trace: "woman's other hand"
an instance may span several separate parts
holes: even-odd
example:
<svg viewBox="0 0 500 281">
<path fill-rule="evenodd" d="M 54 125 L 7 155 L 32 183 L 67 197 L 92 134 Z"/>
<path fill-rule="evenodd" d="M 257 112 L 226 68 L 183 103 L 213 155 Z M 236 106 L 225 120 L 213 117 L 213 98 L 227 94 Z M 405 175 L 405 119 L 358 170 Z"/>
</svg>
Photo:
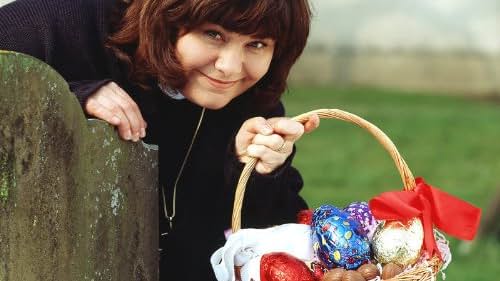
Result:
<svg viewBox="0 0 500 281">
<path fill-rule="evenodd" d="M 121 138 L 128 140 L 137 141 L 141 138 L 145 137 L 147 125 L 143 118 L 138 106 L 127 93 L 114 82 L 109 82 L 102 87 L 89 97 L 85 105 L 84 109 L 87 114 L 103 120 L 117 127 L 118 132 Z"/>
<path fill-rule="evenodd" d="M 291 119 L 283 117 L 272 118 L 267 120 L 261 117 L 252 118 L 244 122 L 239 131 L 236 137 L 236 152 L 237 156 L 241 162 L 246 163 L 253 157 L 259 159 L 256 165 L 256 171 L 262 174 L 268 174 L 284 163 L 293 150 L 294 143 L 302 136 L 304 132 L 311 132 L 319 126 L 319 119 L 317 115 L 313 115 L 306 123 L 302 124 Z"/>
</svg>

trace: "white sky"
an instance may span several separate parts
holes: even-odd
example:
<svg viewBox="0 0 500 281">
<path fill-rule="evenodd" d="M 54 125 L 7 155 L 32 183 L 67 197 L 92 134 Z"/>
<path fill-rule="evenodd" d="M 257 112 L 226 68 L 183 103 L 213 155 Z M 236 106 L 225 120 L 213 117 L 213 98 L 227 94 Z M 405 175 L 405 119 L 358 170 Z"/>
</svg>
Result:
<svg viewBox="0 0 500 281">
<path fill-rule="evenodd" d="M 472 49 L 496 53 L 500 53 L 500 0 L 311 0 L 315 14 L 311 38 L 311 42 L 321 42 L 329 44 L 344 44 L 385 48 L 401 47 L 405 48 L 424 47 L 436 49 L 447 49 L 451 48 Z"/>
</svg>

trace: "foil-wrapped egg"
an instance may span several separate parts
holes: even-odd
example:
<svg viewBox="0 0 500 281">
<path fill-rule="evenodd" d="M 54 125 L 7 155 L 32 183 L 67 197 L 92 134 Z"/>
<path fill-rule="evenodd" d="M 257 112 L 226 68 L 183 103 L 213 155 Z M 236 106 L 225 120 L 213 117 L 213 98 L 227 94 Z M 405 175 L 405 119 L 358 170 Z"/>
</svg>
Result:
<svg viewBox="0 0 500 281">
<path fill-rule="evenodd" d="M 260 277 L 261 281 L 276 281 L 293 280 L 312 281 L 316 281 L 316 278 L 304 262 L 289 254 L 282 252 L 277 252 L 273 253 L 269 253 L 262 256 L 260 266 Z"/>
<path fill-rule="evenodd" d="M 369 208 L 368 203 L 364 202 L 352 202 L 342 210 L 347 213 L 349 218 L 353 220 L 358 222 L 360 226 L 359 233 L 366 236 L 371 240 L 374 232 L 377 226 L 377 222 L 371 212 Z"/>
<path fill-rule="evenodd" d="M 338 267 L 342 267 L 348 269 L 354 269 L 369 261 L 370 257 L 370 245 L 368 240 L 365 236 L 358 234 L 359 224 L 348 218 L 348 214 L 333 206 L 325 205 L 315 210 L 313 217 L 313 230 L 312 237 L 314 250 L 319 259 L 329 268 Z"/>
<path fill-rule="evenodd" d="M 387 221 L 380 224 L 374 234 L 372 241 L 372 248 L 376 259 L 381 263 L 395 263 L 404 266 L 412 264 L 419 258 L 424 236 L 422 223 L 417 217 L 404 224 L 398 221 Z"/>
<path fill-rule="evenodd" d="M 302 224 L 311 225 L 312 223 L 313 210 L 311 209 L 304 209 L 306 210 L 301 210 L 297 215 L 297 222 L 298 224 Z"/>
</svg>

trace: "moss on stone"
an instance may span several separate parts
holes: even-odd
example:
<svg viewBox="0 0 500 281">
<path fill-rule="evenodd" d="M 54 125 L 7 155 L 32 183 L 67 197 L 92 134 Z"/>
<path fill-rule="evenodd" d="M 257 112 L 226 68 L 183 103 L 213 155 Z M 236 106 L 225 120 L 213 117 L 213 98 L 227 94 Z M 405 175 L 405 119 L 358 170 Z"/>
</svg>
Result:
<svg viewBox="0 0 500 281">
<path fill-rule="evenodd" d="M 157 281 L 158 211 L 156 206 L 158 186 L 157 151 L 138 143 L 126 142 L 119 139 L 113 127 L 101 121 L 86 119 L 77 100 L 62 77 L 46 64 L 26 55 L 0 51 L 0 258 L 0 280 L 26 281 L 43 280 L 128 280 L 140 270 L 141 281 Z"/>
<path fill-rule="evenodd" d="M 0 153 L 0 202 L 5 203 L 9 199 L 9 195 L 10 189 L 15 187 L 15 181 L 14 174 L 12 170 L 13 164 L 9 158 L 8 153 Z"/>
</svg>

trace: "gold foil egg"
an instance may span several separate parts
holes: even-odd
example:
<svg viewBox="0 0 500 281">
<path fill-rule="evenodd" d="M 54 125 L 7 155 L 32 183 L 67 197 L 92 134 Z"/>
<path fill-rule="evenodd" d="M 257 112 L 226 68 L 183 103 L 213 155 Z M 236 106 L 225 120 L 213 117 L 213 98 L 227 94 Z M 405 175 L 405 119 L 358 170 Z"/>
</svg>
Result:
<svg viewBox="0 0 500 281">
<path fill-rule="evenodd" d="M 419 258 L 424 236 L 422 223 L 417 217 L 407 222 L 406 225 L 398 221 L 390 221 L 382 222 L 375 231 L 372 242 L 373 253 L 376 259 L 381 263 L 395 263 L 404 266 L 412 264 Z"/>
</svg>

